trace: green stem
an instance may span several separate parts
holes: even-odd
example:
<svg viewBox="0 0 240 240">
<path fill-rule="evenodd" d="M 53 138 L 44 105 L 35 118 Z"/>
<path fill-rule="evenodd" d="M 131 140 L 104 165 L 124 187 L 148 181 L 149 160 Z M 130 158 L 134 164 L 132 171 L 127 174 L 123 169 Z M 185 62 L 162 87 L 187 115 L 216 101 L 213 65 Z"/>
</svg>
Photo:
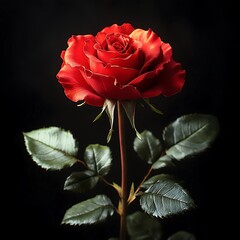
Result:
<svg viewBox="0 0 240 240">
<path fill-rule="evenodd" d="M 118 122 L 119 142 L 120 149 L 121 163 L 121 190 L 122 188 L 121 200 L 122 208 L 120 214 L 120 240 L 125 240 L 126 238 L 126 222 L 127 202 L 127 170 L 126 151 L 125 135 L 124 124 L 124 111 L 120 101 L 117 102 L 118 114 Z"/>
<path fill-rule="evenodd" d="M 141 188 L 142 185 L 146 180 L 148 178 L 152 171 L 152 167 L 151 166 L 149 170 L 139 185 L 134 194 L 137 195 L 137 194 Z"/>
</svg>

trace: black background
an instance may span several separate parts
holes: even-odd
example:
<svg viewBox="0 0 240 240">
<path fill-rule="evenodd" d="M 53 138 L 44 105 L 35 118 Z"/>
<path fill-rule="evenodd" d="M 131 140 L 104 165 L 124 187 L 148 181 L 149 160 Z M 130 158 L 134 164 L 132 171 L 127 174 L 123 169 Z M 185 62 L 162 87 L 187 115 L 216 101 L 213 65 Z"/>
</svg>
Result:
<svg viewBox="0 0 240 240">
<path fill-rule="evenodd" d="M 130 22 L 135 28 L 152 29 L 161 36 L 162 40 L 171 44 L 175 60 L 181 63 L 187 74 L 186 81 L 182 91 L 177 95 L 167 98 L 161 96 L 152 100 L 165 114 L 161 117 L 145 107 L 136 108 L 136 126 L 140 132 L 147 128 L 159 139 L 163 127 L 181 115 L 196 112 L 216 115 L 220 124 L 220 133 L 212 148 L 194 159 L 185 161 L 176 168 L 165 170 L 183 180 L 185 186 L 197 205 L 197 209 L 162 220 L 165 238 L 179 230 L 185 230 L 194 233 L 199 240 L 211 239 L 217 233 L 224 234 L 218 214 L 220 209 L 219 196 L 219 184 L 222 180 L 221 171 L 224 160 L 223 132 L 224 110 L 225 56 L 227 47 L 223 39 L 227 32 L 224 6 L 223 1 L 163 1 L 159 0 L 119 1 L 103 0 L 99 1 L 55 0 L 44 1 L 20 1 L 16 2 L 6 1 L 1 4 L 1 34 L 2 84 L 1 91 L 3 99 L 1 103 L 4 139 L 2 163 L 2 180 L 4 224 L 8 230 L 8 238 L 15 236 L 29 238 L 33 236 L 60 237 L 67 239 L 107 239 L 118 235 L 118 219 L 116 215 L 103 224 L 83 227 L 65 226 L 60 224 L 65 211 L 74 204 L 100 193 L 106 193 L 117 205 L 117 195 L 113 190 L 101 185 L 88 193 L 80 195 L 63 191 L 63 184 L 72 169 L 66 169 L 59 171 L 46 171 L 35 164 L 26 151 L 22 133 L 43 127 L 58 126 L 71 131 L 79 143 L 79 157 L 82 158 L 85 147 L 92 143 L 106 144 L 106 138 L 109 128 L 109 123 L 106 115 L 96 122 L 91 123 L 101 109 L 89 106 L 79 107 L 64 96 L 63 89 L 55 77 L 61 66 L 60 52 L 67 47 L 67 40 L 72 34 L 95 34 L 103 28 L 118 23 Z M 139 183 L 140 179 L 147 170 L 147 166 L 137 158 L 132 149 L 134 132 L 126 122 L 129 169 L 129 182 L 133 181 Z M 120 182 L 120 171 L 117 132 L 115 129 L 110 145 L 114 160 L 112 169 L 108 177 L 109 181 Z M 129 209 L 129 213 L 139 209 L 138 203 L 134 203 Z M 115 122 L 114 129 L 118 128 Z"/>
</svg>

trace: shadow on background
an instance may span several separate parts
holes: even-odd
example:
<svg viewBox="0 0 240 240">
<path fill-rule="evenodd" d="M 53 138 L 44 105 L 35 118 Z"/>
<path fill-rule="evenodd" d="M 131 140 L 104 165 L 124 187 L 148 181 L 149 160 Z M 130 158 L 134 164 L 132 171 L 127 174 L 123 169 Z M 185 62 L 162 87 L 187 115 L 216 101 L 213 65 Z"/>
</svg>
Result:
<svg viewBox="0 0 240 240">
<path fill-rule="evenodd" d="M 4 63 L 2 85 L 4 121 L 3 130 L 6 134 L 4 151 L 9 153 L 3 161 L 6 167 L 1 171 L 8 174 L 4 179 L 4 195 L 8 208 L 4 223 L 14 231 L 8 232 L 8 236 L 31 237 L 33 231 L 35 236 L 45 236 L 66 237 L 66 239 L 107 239 L 118 235 L 118 217 L 116 216 L 104 223 L 95 226 L 77 227 L 60 225 L 65 210 L 74 204 L 98 193 L 105 193 L 117 203 L 117 196 L 113 190 L 99 185 L 89 193 L 80 195 L 63 191 L 64 181 L 71 171 L 70 169 L 54 172 L 43 170 L 31 160 L 25 149 L 22 133 L 43 127 L 58 126 L 71 131 L 79 143 L 79 157 L 81 158 L 87 145 L 93 143 L 106 144 L 106 138 L 109 128 L 109 123 L 106 115 L 96 122 L 91 123 L 101 109 L 89 106 L 79 107 L 65 97 L 63 90 L 55 77 L 61 65 L 60 52 L 67 47 L 67 39 L 72 35 L 95 34 L 103 28 L 116 23 L 130 22 L 135 28 L 152 29 L 161 36 L 162 40 L 171 44 L 175 60 L 181 63 L 187 74 L 186 83 L 181 93 L 169 98 L 159 97 L 152 100 L 165 114 L 161 117 L 148 109 L 139 107 L 136 111 L 136 126 L 140 132 L 147 129 L 153 132 L 156 137 L 160 137 L 162 128 L 181 115 L 195 112 L 213 114 L 219 119 L 221 130 L 218 138 L 211 149 L 194 160 L 184 162 L 176 169 L 166 170 L 181 178 L 198 206 L 192 211 L 163 220 L 165 238 L 179 229 L 193 232 L 199 240 L 212 239 L 212 235 L 217 233 L 212 223 L 217 221 L 218 206 L 215 202 L 223 159 L 223 111 L 225 48 L 220 40 L 225 27 L 224 10 L 222 1 L 163 1 L 159 0 L 119 1 L 103 0 L 99 1 L 55 0 L 45 1 L 33 1 L 7 2 L 1 6 L 2 44 L 2 58 Z M 134 132 L 127 124 L 128 138 L 129 180 L 138 183 L 140 178 L 147 170 L 147 166 L 138 159 L 132 148 Z M 110 146 L 113 153 L 114 163 L 108 181 L 120 181 L 120 171 L 117 132 L 115 130 Z M 139 209 L 138 204 L 130 206 L 129 213 Z"/>
</svg>

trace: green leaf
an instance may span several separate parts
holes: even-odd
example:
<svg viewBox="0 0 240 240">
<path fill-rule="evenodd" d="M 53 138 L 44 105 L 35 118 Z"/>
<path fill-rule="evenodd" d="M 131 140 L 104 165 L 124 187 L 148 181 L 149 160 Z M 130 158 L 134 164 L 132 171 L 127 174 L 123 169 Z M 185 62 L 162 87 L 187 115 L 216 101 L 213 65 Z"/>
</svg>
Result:
<svg viewBox="0 0 240 240">
<path fill-rule="evenodd" d="M 94 122 L 98 120 L 102 115 L 105 110 L 107 114 L 109 119 L 110 124 L 110 128 L 107 138 L 107 142 L 110 142 L 112 135 L 113 130 L 114 116 L 114 112 L 116 105 L 116 101 L 111 100 L 107 99 L 106 99 L 102 108 L 101 112 L 97 115 L 93 121 Z"/>
<path fill-rule="evenodd" d="M 155 218 L 153 218 L 145 213 L 138 211 L 128 216 L 127 217 L 127 230 L 131 240 L 160 240 L 161 236 L 162 236 L 162 226 L 159 221 Z"/>
<path fill-rule="evenodd" d="M 130 122 L 132 127 L 135 131 L 136 135 L 139 139 L 141 139 L 141 135 L 140 134 L 137 130 L 135 124 L 135 114 L 136 102 L 134 101 L 122 101 L 121 103 Z"/>
<path fill-rule="evenodd" d="M 174 166 L 174 164 L 172 160 L 172 158 L 171 158 L 167 155 L 163 155 L 165 156 L 161 156 L 152 166 L 153 169 L 161 169 L 159 168 Z"/>
<path fill-rule="evenodd" d="M 128 201 L 128 205 L 129 204 L 135 200 L 136 198 L 136 196 L 134 188 L 134 183 L 132 183 L 131 186 L 128 198 L 127 203 Z"/>
<path fill-rule="evenodd" d="M 147 189 L 158 181 L 167 180 L 174 181 L 175 179 L 176 178 L 171 175 L 167 174 L 159 174 L 154 176 L 153 176 L 144 182 L 141 187 L 145 189 Z"/>
<path fill-rule="evenodd" d="M 28 152 L 36 163 L 44 169 L 59 170 L 63 168 L 72 166 L 77 160 L 75 157 L 78 151 L 77 145 L 75 140 L 70 132 L 57 127 L 50 127 L 48 128 L 43 128 L 29 132 L 23 133 L 24 137 L 25 145 Z"/>
<path fill-rule="evenodd" d="M 114 116 L 114 112 L 116 105 L 116 101 L 111 100 L 107 99 L 106 99 L 104 103 L 104 109 L 106 109 L 106 112 L 108 116 L 110 123 L 110 128 L 107 138 L 107 142 L 110 142 L 112 135 L 113 130 Z"/>
<path fill-rule="evenodd" d="M 143 160 L 150 164 L 154 163 L 160 156 L 162 151 L 162 147 L 159 139 L 155 138 L 153 134 L 149 131 L 148 130 L 144 130 L 140 135 L 141 135 L 141 141 L 139 138 L 135 138 L 133 146 L 139 157 Z"/>
<path fill-rule="evenodd" d="M 107 146 L 105 146 L 97 144 L 91 144 L 85 149 L 84 156 L 84 160 L 89 168 L 91 170 L 95 172 L 97 176 L 98 175 L 103 176 L 107 175 L 110 169 L 112 160 L 110 148 Z"/>
<path fill-rule="evenodd" d="M 116 183 L 114 181 L 112 185 L 114 188 L 118 193 L 120 197 L 121 199 L 122 197 L 122 190 L 121 186 L 120 186 Z"/>
<path fill-rule="evenodd" d="M 76 105 L 79 107 L 80 107 L 86 104 L 86 102 L 84 101 L 81 103 Z"/>
<path fill-rule="evenodd" d="M 103 105 L 101 112 L 97 115 L 93 121 L 94 122 L 98 120 L 99 120 L 103 113 L 106 109 L 106 105 Z"/>
<path fill-rule="evenodd" d="M 219 125 L 217 120 L 215 116 L 204 114 L 188 114 L 190 115 L 185 115 L 179 118 L 165 128 L 163 132 L 163 138 L 167 149 L 166 152 L 167 155 L 178 160 L 180 160 L 186 157 L 194 155 L 202 152 L 211 146 L 217 135 L 219 131 Z"/>
<path fill-rule="evenodd" d="M 67 210 L 62 221 L 62 224 L 79 225 L 92 224 L 99 223 L 105 221 L 108 217 L 113 215 L 114 211 L 114 209 L 113 205 L 111 201 L 107 196 L 103 195 L 97 195 L 95 197 L 79 203 L 73 206 Z"/>
<path fill-rule="evenodd" d="M 152 104 L 150 103 L 149 99 L 144 99 L 145 103 L 151 108 L 151 110 L 158 114 L 162 115 L 163 113 Z"/>
<path fill-rule="evenodd" d="M 161 218 L 166 217 L 173 214 L 177 214 L 190 209 L 194 207 L 195 205 L 193 201 L 186 191 L 177 183 L 170 179 L 162 178 L 164 179 L 159 180 L 149 187 L 141 196 L 140 200 L 140 204 L 143 210 L 149 214 Z"/>
<path fill-rule="evenodd" d="M 66 180 L 64 186 L 64 190 L 67 190 L 79 193 L 82 193 L 91 189 L 98 183 L 99 179 L 99 177 L 95 175 L 92 171 L 86 171 L 82 172 L 73 172 Z"/>
<path fill-rule="evenodd" d="M 169 237 L 167 240 L 196 240 L 195 236 L 191 233 L 186 231 L 179 231 Z"/>
</svg>

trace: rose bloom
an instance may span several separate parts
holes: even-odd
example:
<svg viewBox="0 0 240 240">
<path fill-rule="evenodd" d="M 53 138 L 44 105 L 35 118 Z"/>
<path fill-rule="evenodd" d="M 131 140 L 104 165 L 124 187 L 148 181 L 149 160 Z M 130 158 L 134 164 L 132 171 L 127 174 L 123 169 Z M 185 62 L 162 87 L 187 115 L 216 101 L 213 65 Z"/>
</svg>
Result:
<svg viewBox="0 0 240 240">
<path fill-rule="evenodd" d="M 66 95 L 69 99 L 75 102 L 83 100 L 86 104 L 96 106 L 103 106 L 106 99 L 113 100 L 130 100 L 147 99 L 161 95 L 170 96 L 179 92 L 183 87 L 185 76 L 185 70 L 181 69 L 181 64 L 174 61 L 172 55 L 172 48 L 168 43 L 164 43 L 158 35 L 151 30 L 135 29 L 130 23 L 125 23 L 120 26 L 116 24 L 105 28 L 95 36 L 91 35 L 75 35 L 68 39 L 68 48 L 60 54 L 63 61 L 60 71 L 57 74 L 57 78 L 62 85 Z"/>
</svg>

